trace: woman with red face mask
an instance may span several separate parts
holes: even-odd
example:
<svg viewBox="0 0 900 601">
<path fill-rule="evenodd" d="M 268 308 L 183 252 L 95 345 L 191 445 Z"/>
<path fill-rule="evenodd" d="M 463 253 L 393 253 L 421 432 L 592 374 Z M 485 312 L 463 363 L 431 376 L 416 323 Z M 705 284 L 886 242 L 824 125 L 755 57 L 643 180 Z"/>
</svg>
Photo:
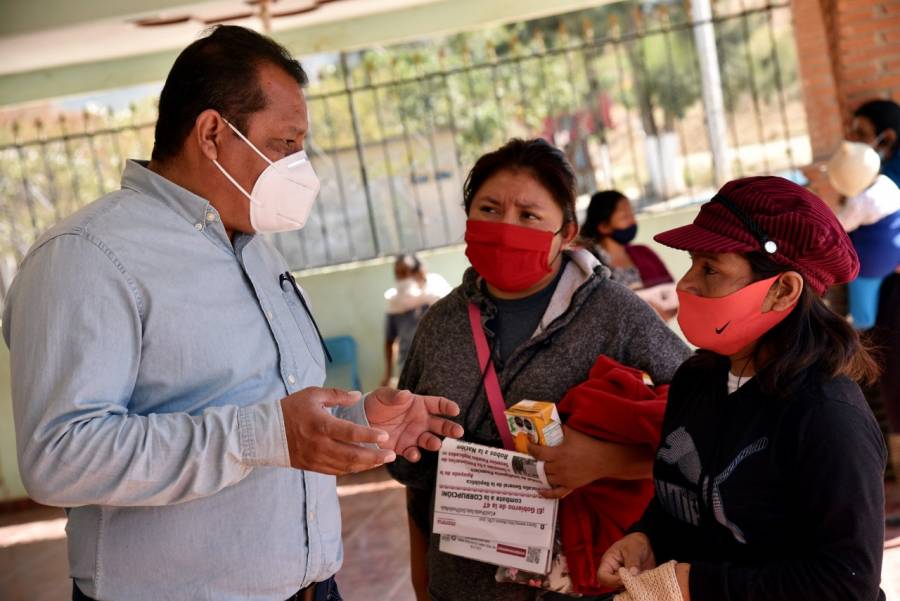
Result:
<svg viewBox="0 0 900 601">
<path fill-rule="evenodd" d="M 681 367 L 671 384 L 660 446 L 654 464 L 655 496 L 632 533 L 610 547 L 602 559 L 599 579 L 610 586 L 620 582 L 620 567 L 635 575 L 658 565 L 674 580 L 684 601 L 757 600 L 775 601 L 884 600 L 879 588 L 884 534 L 884 490 L 882 481 L 886 452 L 879 428 L 855 380 L 873 379 L 876 369 L 853 328 L 824 305 L 821 296 L 829 286 L 850 281 L 859 271 L 859 261 L 847 236 L 829 207 L 811 192 L 779 177 L 754 177 L 728 182 L 700 212 L 692 224 L 657 235 L 657 242 L 691 252 L 692 267 L 678 283 L 679 323 L 687 338 L 701 350 Z"/>
<path fill-rule="evenodd" d="M 493 373 L 506 408 L 524 399 L 559 402 L 571 388 L 585 381 L 599 354 L 647 372 L 657 384 L 669 382 L 679 365 L 691 354 L 688 348 L 659 318 L 650 307 L 623 286 L 610 280 L 608 271 L 586 250 L 569 248 L 578 231 L 575 215 L 575 175 L 563 153 L 543 140 L 514 140 L 477 160 L 466 181 L 463 196 L 467 213 L 466 254 L 472 264 L 459 287 L 432 306 L 419 325 L 398 385 L 416 391 L 438 391 L 460 403 L 465 440 L 498 447 L 504 445 L 486 393 Z M 521 584 L 496 582 L 497 567 L 441 552 L 437 535 L 430 536 L 436 455 L 427 453 L 418 465 L 399 460 L 388 468 L 408 488 L 413 578 L 419 599 L 520 601 L 559 597 Z M 547 449 L 546 472 L 554 488 L 545 494 L 556 498 L 600 478 L 635 480 L 648 478 L 654 450 L 598 440 L 566 428 L 562 445 Z M 484 351 L 490 361 L 481 361 L 476 350 L 476 336 L 485 339 Z"/>
</svg>

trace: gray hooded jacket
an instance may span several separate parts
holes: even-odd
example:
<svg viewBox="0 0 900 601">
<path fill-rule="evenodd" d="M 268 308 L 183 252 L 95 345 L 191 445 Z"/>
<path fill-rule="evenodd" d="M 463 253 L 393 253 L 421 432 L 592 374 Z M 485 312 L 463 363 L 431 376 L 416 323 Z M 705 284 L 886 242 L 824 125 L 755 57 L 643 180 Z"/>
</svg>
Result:
<svg viewBox="0 0 900 601">
<path fill-rule="evenodd" d="M 589 252 L 581 249 L 569 251 L 565 269 L 545 313 L 532 337 L 513 351 L 502 365 L 496 352 L 493 357 L 507 407 L 523 399 L 559 401 L 573 387 L 585 381 L 598 356 L 604 354 L 620 362 L 647 371 L 656 383 L 668 383 L 681 363 L 691 355 L 690 350 L 643 301 L 627 288 L 609 279 L 609 272 Z M 481 277 L 471 268 L 465 272 L 462 284 L 429 310 L 418 326 L 399 385 L 420 394 L 444 396 L 460 404 L 461 414 L 456 420 L 466 429 L 464 440 L 502 447 L 483 388 L 467 311 L 468 302 L 476 303 L 481 308 L 483 325 L 489 344 L 495 339 L 491 327 L 497 309 L 484 291 Z M 439 537 L 432 534 L 429 552 L 429 593 L 435 601 L 478 600 L 522 601 L 536 599 L 540 590 L 515 584 L 498 584 L 493 577 L 497 567 L 439 552 Z M 411 464 L 400 458 L 388 468 L 393 476 L 410 489 L 409 512 L 423 532 L 429 532 L 435 479 L 436 453 L 426 453 L 419 464 Z"/>
</svg>

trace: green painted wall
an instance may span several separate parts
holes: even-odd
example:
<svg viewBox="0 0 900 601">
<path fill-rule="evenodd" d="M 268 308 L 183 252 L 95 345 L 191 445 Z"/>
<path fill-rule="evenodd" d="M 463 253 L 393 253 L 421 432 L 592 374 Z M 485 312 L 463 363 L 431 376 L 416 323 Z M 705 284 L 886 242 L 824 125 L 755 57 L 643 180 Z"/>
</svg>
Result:
<svg viewBox="0 0 900 601">
<path fill-rule="evenodd" d="M 352 335 L 359 343 L 359 359 L 363 388 L 367 390 L 377 386 L 383 372 L 383 346 L 384 292 L 393 282 L 393 260 L 388 258 L 333 268 L 299 273 L 298 281 L 309 295 L 318 321 L 324 336 Z M 10 390 L 9 355 L 5 345 L 0 344 L 0 478 L 0 501 L 24 497 L 25 492 L 17 471 Z M 468 264 L 461 245 L 440 250 L 420 253 L 428 269 L 442 275 L 453 285 L 458 284 Z M 658 214 L 641 214 L 637 242 L 648 243 L 657 232 L 690 222 L 696 213 L 695 207 Z M 685 272 L 689 264 L 686 253 L 671 250 L 652 243 L 676 278 Z"/>
<path fill-rule="evenodd" d="M 17 464 L 10 386 L 10 375 L 9 352 L 5 344 L 0 343 L 0 501 L 22 498 L 26 496 L 25 490 L 20 479 Z"/>
</svg>

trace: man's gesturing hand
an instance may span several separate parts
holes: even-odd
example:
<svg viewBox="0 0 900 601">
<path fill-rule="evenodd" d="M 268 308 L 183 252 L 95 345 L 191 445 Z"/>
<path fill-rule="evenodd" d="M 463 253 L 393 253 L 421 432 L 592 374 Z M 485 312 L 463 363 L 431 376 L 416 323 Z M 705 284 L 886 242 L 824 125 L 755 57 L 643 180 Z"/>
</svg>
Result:
<svg viewBox="0 0 900 601">
<path fill-rule="evenodd" d="M 367 470 L 392 461 L 397 457 L 394 450 L 362 447 L 357 443 L 371 443 L 388 447 L 389 435 L 383 430 L 358 425 L 331 415 L 325 407 L 342 406 L 352 406 L 360 400 L 360 393 L 343 391 L 338 389 L 310 387 L 282 399 L 281 403 L 290 458 L 292 467 L 327 474 L 336 475 Z"/>
<path fill-rule="evenodd" d="M 417 395 L 406 390 L 400 391 L 390 388 L 382 387 L 369 394 L 365 402 L 365 410 L 368 421 L 374 427 L 387 432 L 388 436 L 386 443 L 379 441 L 380 446 L 391 449 L 411 462 L 417 462 L 421 456 L 418 447 L 433 451 L 439 450 L 441 445 L 440 436 L 458 438 L 463 435 L 463 429 L 460 425 L 438 416 L 457 416 L 460 411 L 457 404 L 443 397 Z"/>
</svg>

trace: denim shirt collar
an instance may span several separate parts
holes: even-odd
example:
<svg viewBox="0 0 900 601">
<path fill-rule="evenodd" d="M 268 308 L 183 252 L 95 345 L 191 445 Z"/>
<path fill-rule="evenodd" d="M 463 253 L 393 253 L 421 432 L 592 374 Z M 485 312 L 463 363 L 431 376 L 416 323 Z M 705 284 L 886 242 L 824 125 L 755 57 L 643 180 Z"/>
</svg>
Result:
<svg viewBox="0 0 900 601">
<path fill-rule="evenodd" d="M 191 192 L 148 168 L 149 161 L 128 159 L 122 177 L 122 188 L 130 189 L 154 198 L 183 218 L 200 234 L 230 253 L 234 254 L 234 247 L 225 230 L 218 212 L 209 201 Z M 253 236 L 236 233 L 235 239 Z"/>
</svg>

